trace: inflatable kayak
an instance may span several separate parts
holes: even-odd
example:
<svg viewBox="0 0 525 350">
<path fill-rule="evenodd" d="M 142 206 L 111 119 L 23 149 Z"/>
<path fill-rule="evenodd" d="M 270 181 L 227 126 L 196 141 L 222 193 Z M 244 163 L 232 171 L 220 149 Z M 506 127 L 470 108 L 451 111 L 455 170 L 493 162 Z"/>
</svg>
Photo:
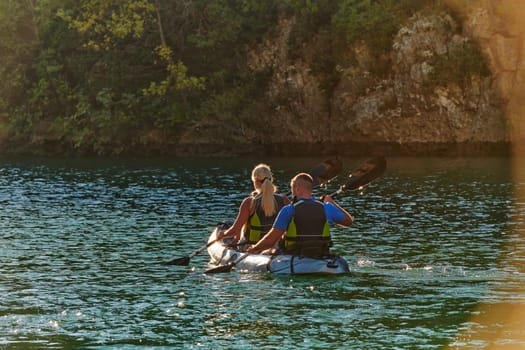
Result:
<svg viewBox="0 0 525 350">
<path fill-rule="evenodd" d="M 318 259 L 292 255 L 278 255 L 250 254 L 242 252 L 235 246 L 229 245 L 231 242 L 229 238 L 222 240 L 217 240 L 217 233 L 226 229 L 225 225 L 219 224 L 213 231 L 209 238 L 207 250 L 211 258 L 211 263 L 220 266 L 235 263 L 235 268 L 242 271 L 253 272 L 268 272 L 276 274 L 342 274 L 350 272 L 347 261 L 343 258 L 339 256 Z"/>
</svg>

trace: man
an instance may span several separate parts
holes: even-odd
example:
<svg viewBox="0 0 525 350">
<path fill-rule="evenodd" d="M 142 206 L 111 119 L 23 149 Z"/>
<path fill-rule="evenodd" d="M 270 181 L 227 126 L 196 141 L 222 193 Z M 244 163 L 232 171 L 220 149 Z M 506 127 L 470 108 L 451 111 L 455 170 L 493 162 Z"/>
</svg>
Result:
<svg viewBox="0 0 525 350">
<path fill-rule="evenodd" d="M 318 200 L 312 195 L 313 185 L 313 178 L 308 174 L 299 172 L 291 181 L 291 188 L 294 201 L 281 209 L 271 230 L 256 244 L 248 249 L 248 253 L 259 253 L 267 249 L 274 247 L 281 238 L 280 247 L 283 253 L 318 258 L 328 256 L 331 243 L 331 237 L 328 224 L 336 224 L 347 227 L 353 224 L 353 217 L 329 196 L 324 197 L 324 203 Z"/>
</svg>

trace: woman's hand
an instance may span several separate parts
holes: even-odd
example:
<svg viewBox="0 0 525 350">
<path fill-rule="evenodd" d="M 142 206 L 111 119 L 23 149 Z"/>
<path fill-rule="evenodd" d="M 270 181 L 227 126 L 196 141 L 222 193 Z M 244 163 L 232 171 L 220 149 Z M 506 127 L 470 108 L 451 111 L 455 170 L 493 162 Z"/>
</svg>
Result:
<svg viewBox="0 0 525 350">
<path fill-rule="evenodd" d="M 221 231 L 223 230 L 219 231 L 218 230 L 217 236 L 216 234 L 217 239 L 223 239 L 227 237 L 231 236 L 231 231 L 229 230 Z"/>
</svg>

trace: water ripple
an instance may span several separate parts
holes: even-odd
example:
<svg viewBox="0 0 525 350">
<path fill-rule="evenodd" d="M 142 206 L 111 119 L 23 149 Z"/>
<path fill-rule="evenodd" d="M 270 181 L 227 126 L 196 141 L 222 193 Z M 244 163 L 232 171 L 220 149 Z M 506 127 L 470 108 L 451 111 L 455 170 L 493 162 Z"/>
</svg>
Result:
<svg viewBox="0 0 525 350">
<path fill-rule="evenodd" d="M 220 160 L 170 160 L 130 161 L 7 159 L 0 166 L 0 233 L 0 346 L 43 348 L 132 348 L 141 346 L 194 349 L 298 348 L 403 349 L 439 349 L 448 343 L 463 344 L 456 336 L 460 330 L 474 330 L 481 325 L 467 322 L 479 303 L 524 303 L 524 296 L 513 292 L 524 282 L 524 245 L 515 223 L 523 217 L 525 201 L 510 196 L 518 185 L 509 180 L 509 167 L 507 159 L 424 159 L 398 158 L 389 160 L 389 168 L 384 177 L 361 192 L 346 193 L 337 199 L 357 218 L 351 229 L 333 228 L 334 251 L 348 258 L 352 274 L 337 277 L 273 276 L 265 274 L 239 274 L 203 275 L 209 257 L 204 253 L 193 258 L 189 267 L 164 267 L 158 263 L 187 254 L 203 245 L 216 222 L 234 218 L 242 198 L 251 191 L 250 172 L 254 159 Z M 274 166 L 278 186 L 286 192 L 289 179 L 298 171 L 306 171 L 321 159 L 275 159 L 264 160 Z M 339 179 L 318 194 L 337 189 Z M 348 159 L 346 173 L 360 162 Z"/>
</svg>

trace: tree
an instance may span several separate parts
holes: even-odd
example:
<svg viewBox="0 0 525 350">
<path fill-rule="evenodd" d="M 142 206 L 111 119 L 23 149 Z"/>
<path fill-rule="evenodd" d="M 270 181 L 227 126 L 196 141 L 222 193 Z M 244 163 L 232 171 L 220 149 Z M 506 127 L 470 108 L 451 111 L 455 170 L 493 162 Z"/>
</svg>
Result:
<svg viewBox="0 0 525 350">
<path fill-rule="evenodd" d="M 34 4 L 30 1 L 5 0 L 0 2 L 0 54 L 1 58 L 0 71 L 0 76 L 3 82 L 0 86 L 0 113 L 6 118 L 10 106 L 14 106 L 20 103 L 24 95 L 23 85 L 26 80 L 25 73 L 31 65 L 33 52 L 38 42 L 38 31 L 35 19 L 35 9 Z"/>
<path fill-rule="evenodd" d="M 188 69 L 183 62 L 173 60 L 173 50 L 167 44 L 162 23 L 160 4 L 158 0 L 153 3 L 147 0 L 136 0 L 123 2 L 119 0 L 91 0 L 83 2 L 78 15 L 70 15 L 65 10 L 59 11 L 59 16 L 65 20 L 82 35 L 86 38 L 85 47 L 98 51 L 119 49 L 127 41 L 139 41 L 144 39 L 145 30 L 153 27 L 155 23 L 158 30 L 159 43 L 153 49 L 160 60 L 165 63 L 167 76 L 160 82 L 152 82 L 142 90 L 145 95 L 165 95 L 173 84 L 176 91 L 192 89 L 204 89 L 204 79 L 187 75 Z"/>
</svg>

